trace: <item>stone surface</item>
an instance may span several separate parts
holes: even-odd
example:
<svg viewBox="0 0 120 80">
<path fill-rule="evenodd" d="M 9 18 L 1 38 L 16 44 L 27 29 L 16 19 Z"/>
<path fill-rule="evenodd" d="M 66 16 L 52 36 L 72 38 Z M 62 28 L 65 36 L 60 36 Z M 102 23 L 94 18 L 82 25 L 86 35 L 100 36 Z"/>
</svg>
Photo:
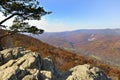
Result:
<svg viewBox="0 0 120 80">
<path fill-rule="evenodd" d="M 41 66 L 42 70 L 52 71 L 50 72 L 54 73 L 55 67 L 53 63 L 51 58 L 49 57 L 42 59 L 42 68 Z"/>
<path fill-rule="evenodd" d="M 2 60 L 1 58 L 0 74 L 0 78 L 1 77 L 3 78 L 1 79 L 0 80 L 22 80 L 20 79 L 27 80 L 39 80 L 39 78 L 41 67 L 41 59 L 39 55 L 38 54 L 38 53 L 25 50 L 24 48 L 19 47 L 17 48 L 12 48 L 4 50 L 0 52 L 2 57 L 1 56 Z"/>
<path fill-rule="evenodd" d="M 68 71 L 64 72 L 66 73 L 62 73 L 57 69 L 56 69 L 53 62 L 52 61 L 51 57 L 49 57 L 42 59 L 38 54 L 38 53 L 30 51 L 31 50 L 25 50 L 25 49 L 21 47 L 16 47 L 18 48 L 12 48 L 6 49 L 2 51 L 0 51 L 0 80 L 109 80 L 102 70 L 99 70 L 101 69 L 94 67 L 90 67 L 92 66 L 85 64 L 87 65 L 80 65 L 73 68 Z"/>
<path fill-rule="evenodd" d="M 84 65 L 79 65 L 71 69 L 66 73 L 69 74 L 69 75 L 66 80 L 111 80 L 108 78 L 107 77 L 103 71 L 96 67 L 91 67 L 90 65 L 86 64 Z"/>
<path fill-rule="evenodd" d="M 40 71 L 41 75 L 41 79 L 44 80 L 51 80 L 52 78 L 52 72 L 51 71 L 47 71 L 44 70 Z"/>
<path fill-rule="evenodd" d="M 52 61 L 51 57 L 49 56 L 46 58 L 42 59 L 42 64 L 41 69 L 40 73 L 41 71 L 41 80 L 58 80 L 58 76 L 59 78 L 62 73 L 56 68 L 55 67 L 53 62 Z"/>
</svg>

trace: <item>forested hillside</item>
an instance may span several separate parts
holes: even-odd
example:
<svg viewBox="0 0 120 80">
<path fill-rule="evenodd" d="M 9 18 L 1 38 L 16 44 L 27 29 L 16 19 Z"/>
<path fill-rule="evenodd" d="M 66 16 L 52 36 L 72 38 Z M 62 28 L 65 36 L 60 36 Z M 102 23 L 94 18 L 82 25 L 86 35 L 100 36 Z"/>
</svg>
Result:
<svg viewBox="0 0 120 80">
<path fill-rule="evenodd" d="M 45 33 L 41 35 L 35 37 L 45 42 L 55 46 L 58 47 L 63 48 L 69 51 L 71 51 L 75 53 L 79 53 L 83 55 L 95 58 L 106 62 L 110 64 L 115 66 L 120 67 L 120 57 L 119 59 L 120 55 L 120 29 L 90 29 L 86 30 L 80 30 L 64 32 L 50 33 Z"/>
<path fill-rule="evenodd" d="M 106 64 L 102 62 L 95 59 L 90 58 L 83 56 L 82 56 L 79 54 L 74 54 L 72 53 L 59 48 L 54 47 L 37 39 L 30 37 L 27 36 L 22 34 L 14 34 L 16 35 L 12 35 L 4 38 L 3 37 L 0 44 L 5 48 L 12 47 L 19 47 L 17 46 L 21 47 L 19 46 L 26 48 L 26 49 L 39 52 L 42 57 L 50 56 L 52 59 L 56 67 L 63 71 L 65 71 L 79 64 L 89 64 L 93 66 L 96 66 L 104 70 L 106 74 L 110 76 L 116 80 L 120 80 L 120 70 L 116 68 Z M 4 35 L 5 33 L 6 35 L 6 31 L 2 30 L 0 30 L 0 36 Z"/>
</svg>

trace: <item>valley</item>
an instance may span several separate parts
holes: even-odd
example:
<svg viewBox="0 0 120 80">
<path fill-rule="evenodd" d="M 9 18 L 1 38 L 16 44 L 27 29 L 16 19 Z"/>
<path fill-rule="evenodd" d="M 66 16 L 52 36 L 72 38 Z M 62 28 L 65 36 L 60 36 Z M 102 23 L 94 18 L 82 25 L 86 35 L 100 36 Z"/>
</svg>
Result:
<svg viewBox="0 0 120 80">
<path fill-rule="evenodd" d="M 1 45 L 2 45 L 4 49 L 9 48 L 18 47 L 22 47 L 26 49 L 26 50 L 30 50 L 36 52 L 38 52 L 42 59 L 43 58 L 47 57 L 49 56 L 52 60 L 56 68 L 63 72 L 64 72 L 78 65 L 88 64 L 92 66 L 97 67 L 103 70 L 107 76 L 108 76 L 114 80 L 120 80 L 120 69 L 116 67 L 110 65 L 102 61 L 98 60 L 97 61 L 98 55 L 97 57 L 93 55 L 94 56 L 91 56 L 95 58 L 89 58 L 91 57 L 80 55 L 83 53 L 77 54 L 73 53 L 69 51 L 67 51 L 58 47 L 53 47 L 55 46 L 49 45 L 49 44 L 37 39 L 33 38 L 32 37 L 21 34 L 17 33 L 19 34 L 16 34 L 9 36 L 6 37 L 1 40 Z M 4 35 L 5 33 L 6 35 L 6 31 L 4 30 L 0 30 L 0 36 Z"/>
<path fill-rule="evenodd" d="M 49 44 L 66 50 L 71 51 L 77 54 L 81 54 L 89 57 L 95 58 L 99 60 L 101 60 L 108 63 L 109 64 L 113 65 L 114 66 L 120 67 L 120 57 L 119 59 L 120 55 L 120 29 L 92 29 L 84 30 L 85 29 L 81 30 L 69 31 L 63 32 L 45 33 L 41 35 L 37 36 L 33 36 Z"/>
</svg>

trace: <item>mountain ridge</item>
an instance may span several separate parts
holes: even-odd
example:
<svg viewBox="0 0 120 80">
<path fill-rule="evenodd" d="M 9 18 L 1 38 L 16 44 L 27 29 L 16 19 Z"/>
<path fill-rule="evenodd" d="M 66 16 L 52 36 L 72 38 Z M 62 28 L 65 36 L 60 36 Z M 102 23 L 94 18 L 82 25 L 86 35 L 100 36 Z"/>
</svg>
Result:
<svg viewBox="0 0 120 80">
<path fill-rule="evenodd" d="M 107 61 L 105 61 L 113 65 L 120 66 L 120 61 L 119 57 L 120 57 L 119 51 L 120 47 L 120 29 L 89 29 L 85 30 L 87 29 L 81 29 L 83 30 L 79 30 L 64 32 L 50 33 L 46 33 L 38 36 L 34 36 L 37 38 L 49 44 L 53 45 L 57 47 L 63 48 L 76 53 L 83 53 L 83 55 L 87 55 L 86 54 L 91 56 L 93 55 L 97 57 L 97 56 L 101 58 L 101 60 L 104 60 L 104 62 L 106 58 Z M 117 64 L 112 64 L 115 63 Z"/>
<path fill-rule="evenodd" d="M 28 50 L 36 51 L 40 53 L 39 55 L 44 58 L 45 57 L 50 56 L 52 59 L 54 63 L 57 68 L 64 72 L 65 71 L 77 65 L 84 64 L 90 64 L 91 66 L 95 66 L 100 68 L 104 70 L 107 75 L 113 77 L 113 79 L 114 80 L 114 78 L 118 78 L 119 80 L 120 74 L 120 70 L 117 68 L 111 66 L 95 59 L 93 59 L 83 56 L 79 54 L 74 54 L 68 51 L 66 51 L 62 49 L 56 47 L 50 46 L 50 45 L 43 42 L 37 39 L 21 34 L 17 34 L 10 36 L 6 37 L 1 40 L 1 43 L 4 48 L 15 47 L 17 47 L 21 46 L 27 49 Z M 0 36 L 6 33 L 6 31 L 2 30 L 0 30 Z"/>
</svg>

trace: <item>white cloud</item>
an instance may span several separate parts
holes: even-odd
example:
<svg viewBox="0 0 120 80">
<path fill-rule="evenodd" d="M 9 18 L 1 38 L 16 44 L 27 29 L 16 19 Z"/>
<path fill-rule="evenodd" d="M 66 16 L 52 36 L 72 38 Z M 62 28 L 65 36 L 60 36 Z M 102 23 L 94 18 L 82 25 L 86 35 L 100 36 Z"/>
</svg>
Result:
<svg viewBox="0 0 120 80">
<path fill-rule="evenodd" d="M 39 28 L 43 29 L 47 32 L 56 32 L 67 31 L 75 29 L 75 26 L 68 25 L 63 22 L 62 22 L 59 20 L 49 21 L 43 17 L 41 20 L 32 20 L 28 21 L 30 25 L 33 25 L 38 27 Z M 2 24 L 4 25 L 11 26 L 14 19 L 15 18 L 12 18 L 8 20 L 4 23 Z M 0 21 L 4 20 L 6 17 L 2 16 L 4 15 L 0 13 Z M 77 26 L 76 30 L 78 28 Z"/>
<path fill-rule="evenodd" d="M 54 22 L 55 21 L 51 22 L 53 21 L 49 21 L 44 18 L 43 19 L 38 21 L 36 20 L 37 21 L 32 20 L 28 22 L 32 25 L 34 25 L 42 29 L 43 29 L 48 32 L 57 32 L 69 30 L 73 30 L 69 27 L 71 26 L 66 25 L 65 23 L 61 22 L 58 20 Z"/>
<path fill-rule="evenodd" d="M 12 23 L 14 19 L 12 18 L 8 20 L 4 23 L 3 24 L 3 25 L 7 25 L 8 26 L 12 25 Z M 4 20 L 6 17 L 2 15 L 4 14 L 0 13 L 0 21 Z"/>
</svg>

